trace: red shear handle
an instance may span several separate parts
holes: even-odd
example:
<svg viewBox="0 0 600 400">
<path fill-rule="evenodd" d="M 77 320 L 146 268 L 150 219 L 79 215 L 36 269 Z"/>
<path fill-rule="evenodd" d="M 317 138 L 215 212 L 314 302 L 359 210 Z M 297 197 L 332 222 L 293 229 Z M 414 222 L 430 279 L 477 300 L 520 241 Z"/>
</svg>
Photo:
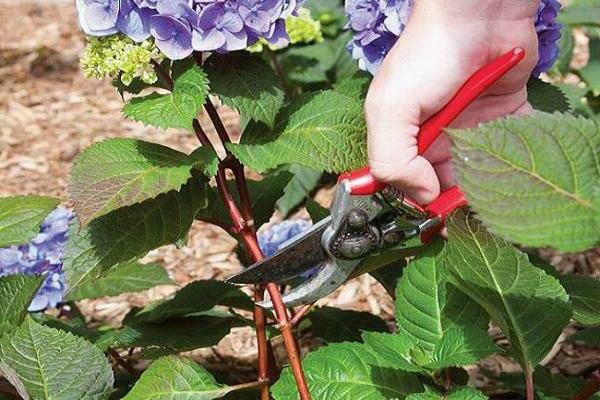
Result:
<svg viewBox="0 0 600 400">
<path fill-rule="evenodd" d="M 488 88 L 501 78 L 521 61 L 525 56 L 525 50 L 521 48 L 515 48 L 477 71 L 459 90 L 444 108 L 421 125 L 417 138 L 418 151 L 421 156 L 439 136 L 444 128 L 448 126 L 455 119 L 475 100 Z M 357 195 L 368 195 L 373 194 L 384 189 L 387 185 L 378 181 L 372 176 L 368 166 L 364 168 L 341 175 L 339 181 L 347 180 L 350 182 L 352 194 Z"/>
</svg>

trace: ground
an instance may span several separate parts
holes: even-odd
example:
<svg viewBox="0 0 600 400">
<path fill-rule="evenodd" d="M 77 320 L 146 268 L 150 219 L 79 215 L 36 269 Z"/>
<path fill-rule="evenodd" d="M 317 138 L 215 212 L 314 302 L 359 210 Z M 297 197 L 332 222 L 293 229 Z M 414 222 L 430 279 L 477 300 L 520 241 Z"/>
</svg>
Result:
<svg viewBox="0 0 600 400">
<path fill-rule="evenodd" d="M 108 82 L 84 79 L 79 70 L 78 59 L 86 41 L 77 26 L 74 6 L 70 0 L 18 1 L 0 0 L 0 149 L 0 196 L 23 194 L 49 195 L 60 198 L 68 205 L 67 183 L 69 169 L 78 153 L 93 142 L 109 137 L 133 137 L 164 144 L 190 153 L 197 145 L 196 137 L 178 130 L 160 131 L 124 119 L 121 113 L 122 100 Z M 228 277 L 241 268 L 234 251 L 235 243 L 223 230 L 197 222 L 191 230 L 188 246 L 178 250 L 170 245 L 151 253 L 147 258 L 166 267 L 174 281 L 182 285 L 194 280 Z M 197 352 L 193 355 L 214 370 L 235 370 L 232 380 L 245 380 L 252 371 L 256 352 L 254 337 L 249 329 L 237 329 L 214 348 Z M 371 278 L 363 277 L 348 283 L 321 304 L 368 311 L 392 321 L 393 304 L 379 285 Z M 131 307 L 141 306 L 150 300 L 163 297 L 173 292 L 176 288 L 164 286 L 142 293 L 79 303 L 81 308 L 90 322 L 117 325 Z M 585 374 L 600 366 L 600 351 L 578 348 L 568 344 L 557 348 L 550 365 L 572 375 Z M 547 256 L 553 264 L 564 270 L 600 276 L 600 252 L 593 251 L 585 254 L 564 256 L 548 252 Z M 495 372 L 516 370 L 515 364 L 502 357 L 491 357 L 482 362 L 483 366 Z M 225 108 L 219 109 L 231 133 L 238 134 L 236 113 Z M 471 376 L 482 385 L 488 382 L 475 366 Z M 307 350 L 315 341 L 308 337 L 301 339 L 303 350 Z M 201 115 L 201 121 L 208 127 L 208 118 Z M 326 204 L 329 193 L 322 193 L 321 197 Z M 278 354 L 283 357 L 282 348 L 278 346 Z"/>
</svg>

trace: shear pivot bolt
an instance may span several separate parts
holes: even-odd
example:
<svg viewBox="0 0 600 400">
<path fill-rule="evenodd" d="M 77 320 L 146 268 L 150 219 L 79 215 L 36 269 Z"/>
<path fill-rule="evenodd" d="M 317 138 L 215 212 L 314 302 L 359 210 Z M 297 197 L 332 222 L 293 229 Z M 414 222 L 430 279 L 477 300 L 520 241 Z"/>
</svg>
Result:
<svg viewBox="0 0 600 400">
<path fill-rule="evenodd" d="M 367 223 L 368 223 L 367 218 L 364 212 L 357 210 L 353 210 L 348 213 L 347 219 L 347 223 L 350 228 L 354 230 L 362 229 Z"/>
<path fill-rule="evenodd" d="M 397 244 L 400 240 L 400 235 L 397 233 L 389 233 L 384 236 L 384 243 L 387 245 L 393 245 Z"/>
</svg>

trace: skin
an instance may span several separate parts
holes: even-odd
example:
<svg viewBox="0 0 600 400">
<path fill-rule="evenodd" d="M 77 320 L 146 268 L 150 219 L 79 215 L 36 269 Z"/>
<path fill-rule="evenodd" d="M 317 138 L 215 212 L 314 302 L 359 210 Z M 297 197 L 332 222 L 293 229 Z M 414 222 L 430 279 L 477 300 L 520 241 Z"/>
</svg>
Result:
<svg viewBox="0 0 600 400">
<path fill-rule="evenodd" d="M 452 169 L 449 138 L 444 135 L 437 140 L 423 157 L 417 154 L 416 138 L 420 124 L 443 107 L 470 76 L 479 68 L 515 47 L 524 47 L 528 55 L 524 61 L 487 91 L 456 120 L 451 127 L 460 128 L 474 127 L 479 123 L 510 115 L 520 115 L 532 112 L 527 100 L 526 82 L 537 62 L 537 36 L 533 25 L 539 0 L 415 0 L 413 13 L 406 29 L 384 61 L 369 90 L 365 107 L 368 130 L 369 160 L 372 174 L 379 180 L 398 187 L 418 202 L 426 204 L 434 200 L 442 190 L 454 184 Z"/>
</svg>

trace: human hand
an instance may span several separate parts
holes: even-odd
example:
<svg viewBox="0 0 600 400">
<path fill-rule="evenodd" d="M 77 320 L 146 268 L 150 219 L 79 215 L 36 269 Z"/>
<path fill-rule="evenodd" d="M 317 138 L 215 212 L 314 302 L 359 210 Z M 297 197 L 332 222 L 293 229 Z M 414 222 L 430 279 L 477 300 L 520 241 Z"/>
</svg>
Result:
<svg viewBox="0 0 600 400">
<path fill-rule="evenodd" d="M 368 130 L 369 162 L 373 176 L 383 182 L 396 186 L 418 202 L 426 204 L 434 200 L 442 190 L 453 185 L 453 181 L 449 138 L 443 134 L 422 157 L 418 155 L 416 137 L 421 123 L 441 109 L 476 70 L 515 47 L 524 47 L 527 53 L 526 59 L 481 96 L 451 126 L 461 128 L 471 127 L 483 122 L 509 115 L 518 115 L 530 112 L 531 108 L 527 102 L 526 83 L 537 62 L 537 36 L 533 25 L 539 0 L 416 0 L 412 16 L 404 32 L 384 61 L 370 87 L 365 107 Z"/>
</svg>

